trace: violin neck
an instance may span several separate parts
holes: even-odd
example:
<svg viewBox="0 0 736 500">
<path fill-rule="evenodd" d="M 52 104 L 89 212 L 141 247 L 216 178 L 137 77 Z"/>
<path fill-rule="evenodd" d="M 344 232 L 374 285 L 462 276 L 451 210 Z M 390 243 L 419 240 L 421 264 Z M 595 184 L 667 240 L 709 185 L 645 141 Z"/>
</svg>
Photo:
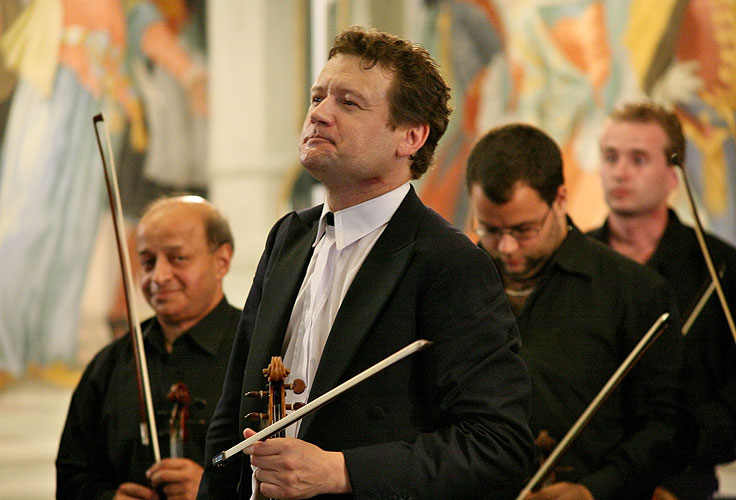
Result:
<svg viewBox="0 0 736 500">
<path fill-rule="evenodd" d="M 272 381 L 270 389 L 272 393 L 272 399 L 271 397 L 272 404 L 269 413 L 269 425 L 281 420 L 285 415 L 285 407 L 286 403 L 285 398 L 285 391 L 283 382 L 273 383 Z M 285 437 L 285 430 L 282 430 L 272 437 Z"/>
</svg>

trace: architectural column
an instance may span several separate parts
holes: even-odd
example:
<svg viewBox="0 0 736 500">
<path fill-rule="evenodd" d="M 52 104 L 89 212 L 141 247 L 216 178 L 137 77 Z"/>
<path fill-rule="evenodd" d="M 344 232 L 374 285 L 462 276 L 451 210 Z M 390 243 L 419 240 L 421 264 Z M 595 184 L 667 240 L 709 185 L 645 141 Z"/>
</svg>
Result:
<svg viewBox="0 0 736 500">
<path fill-rule="evenodd" d="M 305 87 L 305 34 L 307 23 L 306 2 L 290 0 L 218 0 L 208 3 L 208 15 L 210 114 L 210 146 L 208 164 L 210 179 L 210 198 L 229 219 L 235 236 L 236 250 L 231 270 L 225 281 L 225 291 L 231 303 L 240 307 L 244 304 L 268 231 L 272 225 L 287 209 L 288 180 L 299 167 L 297 149 L 301 121 L 306 108 Z"/>
</svg>

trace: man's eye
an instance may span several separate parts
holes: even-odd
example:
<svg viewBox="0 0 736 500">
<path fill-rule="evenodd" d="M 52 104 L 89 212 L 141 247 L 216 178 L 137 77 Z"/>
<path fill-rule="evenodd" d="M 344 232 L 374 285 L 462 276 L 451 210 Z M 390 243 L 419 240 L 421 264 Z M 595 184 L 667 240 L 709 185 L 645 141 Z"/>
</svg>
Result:
<svg viewBox="0 0 736 500">
<path fill-rule="evenodd" d="M 535 227 L 525 226 L 520 226 L 522 227 L 518 227 L 512 228 L 513 235 L 514 234 L 522 236 L 527 235 L 535 231 L 536 229 Z"/>
<path fill-rule="evenodd" d="M 343 100 L 343 104 L 345 104 L 347 106 L 354 106 L 356 105 L 355 102 L 352 101 L 348 99 L 344 99 L 346 100 Z"/>
<path fill-rule="evenodd" d="M 638 165 L 641 165 L 646 163 L 647 159 L 646 155 L 635 155 L 634 158 L 634 163 Z"/>
<path fill-rule="evenodd" d="M 313 96 L 311 99 L 311 103 L 314 104 L 318 104 L 322 101 L 322 97 L 317 96 Z"/>
<path fill-rule="evenodd" d="M 155 263 L 155 261 L 151 259 L 142 259 L 141 261 L 141 265 L 142 269 L 146 271 L 150 271 L 154 267 Z"/>
</svg>

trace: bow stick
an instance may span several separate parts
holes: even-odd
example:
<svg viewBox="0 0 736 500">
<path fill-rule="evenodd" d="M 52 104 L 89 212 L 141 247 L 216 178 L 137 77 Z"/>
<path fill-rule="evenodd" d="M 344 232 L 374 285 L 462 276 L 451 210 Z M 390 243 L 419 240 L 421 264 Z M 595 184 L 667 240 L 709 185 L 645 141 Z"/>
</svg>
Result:
<svg viewBox="0 0 736 500">
<path fill-rule="evenodd" d="M 537 484 L 543 480 L 572 442 L 579 434 L 601 405 L 645 352 L 652 346 L 654 342 L 664 330 L 669 320 L 669 313 L 663 313 L 655 322 L 607 382 L 563 438 L 517 497 L 516 500 L 524 500 Z"/>
<path fill-rule="evenodd" d="M 698 301 L 691 309 L 686 321 L 683 324 L 681 330 L 683 337 L 687 335 L 694 322 L 696 321 L 703 308 L 710 298 L 715 289 L 715 285 L 709 275 L 706 282 L 708 285 Z M 718 274 L 721 279 L 724 274 L 724 268 L 721 267 Z"/>
<path fill-rule="evenodd" d="M 724 294 L 718 274 L 713 263 L 711 255 L 706 243 L 703 230 L 694 201 L 687 177 L 685 169 L 677 154 L 673 153 L 670 157 L 670 163 L 680 168 L 686 190 L 687 196 L 692 212 L 695 223 L 694 227 L 699 244 L 714 286 L 718 296 L 730 330 L 735 342 L 736 342 L 736 327 Z"/>
<path fill-rule="evenodd" d="M 138 312 L 132 287 L 134 282 L 132 277 L 131 264 L 125 237 L 121 203 L 114 160 L 109 132 L 105 126 L 106 143 L 110 160 L 109 169 L 106 161 L 98 130 L 98 123 L 106 124 L 101 113 L 93 117 L 93 123 L 98 146 L 100 152 L 107 190 L 113 221 L 127 307 L 127 315 L 134 354 L 140 413 L 141 418 L 140 425 L 141 441 L 144 446 L 153 445 L 154 461 L 158 462 L 161 458 L 154 410 L 152 401 L 149 377 Z"/>
<path fill-rule="evenodd" d="M 224 461 L 230 458 L 247 447 L 260 440 L 265 439 L 277 433 L 293 423 L 323 406 L 342 393 L 389 366 L 414 353 L 431 345 L 431 341 L 421 339 L 412 343 L 327 392 L 281 419 L 227 450 L 213 457 L 212 464 L 222 466 Z"/>
</svg>

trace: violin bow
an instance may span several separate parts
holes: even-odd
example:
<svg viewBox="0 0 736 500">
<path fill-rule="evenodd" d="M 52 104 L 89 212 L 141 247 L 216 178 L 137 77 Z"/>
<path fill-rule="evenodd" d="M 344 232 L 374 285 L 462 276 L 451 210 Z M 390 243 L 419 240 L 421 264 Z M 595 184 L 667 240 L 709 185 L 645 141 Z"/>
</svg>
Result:
<svg viewBox="0 0 736 500">
<path fill-rule="evenodd" d="M 633 367 L 652 345 L 665 329 L 669 321 L 669 313 L 663 313 L 654 323 L 603 387 L 563 438 L 531 479 L 518 495 L 516 500 L 524 500 L 533 490 L 550 472 L 573 441 L 587 424 L 592 417 L 606 399 Z"/>
<path fill-rule="evenodd" d="M 709 275 L 703 285 L 705 289 L 697 302 L 691 306 L 686 320 L 683 324 L 681 330 L 683 338 L 688 334 L 693 324 L 698 318 L 700 313 L 708 301 L 715 290 L 715 284 Z M 723 278 L 725 269 L 722 265 L 718 272 L 719 278 Z"/>
<path fill-rule="evenodd" d="M 734 340 L 736 343 L 736 327 L 728 304 L 725 297 L 718 274 L 713 263 L 711 255 L 706 243 L 702 226 L 690 187 L 685 169 L 677 154 L 673 153 L 670 157 L 670 164 L 677 166 L 681 172 L 687 195 L 695 223 L 694 227 L 698 241 L 716 292 L 721 304 L 728 325 Z"/>
<path fill-rule="evenodd" d="M 431 345 L 431 341 L 422 339 L 417 340 L 327 392 L 281 419 L 266 427 L 247 439 L 213 457 L 212 464 L 222 466 L 224 461 L 230 458 L 247 447 L 260 440 L 265 439 L 281 431 L 291 424 L 304 417 L 323 406 L 342 393 L 382 370 L 408 356 Z"/>
<path fill-rule="evenodd" d="M 133 280 L 129 254 L 124 229 L 123 215 L 110 136 L 101 112 L 93 117 L 93 123 L 97 142 L 101 157 L 105 180 L 113 221 L 127 308 L 127 316 L 134 354 L 140 413 L 140 425 L 141 441 L 144 446 L 152 444 L 155 463 L 160 461 L 161 457 L 154 410 L 153 406 L 149 376 L 138 312 L 133 291 Z M 110 160 L 109 167 L 106 161 L 98 129 L 98 123 L 102 123 L 104 127 L 107 148 Z"/>
</svg>

